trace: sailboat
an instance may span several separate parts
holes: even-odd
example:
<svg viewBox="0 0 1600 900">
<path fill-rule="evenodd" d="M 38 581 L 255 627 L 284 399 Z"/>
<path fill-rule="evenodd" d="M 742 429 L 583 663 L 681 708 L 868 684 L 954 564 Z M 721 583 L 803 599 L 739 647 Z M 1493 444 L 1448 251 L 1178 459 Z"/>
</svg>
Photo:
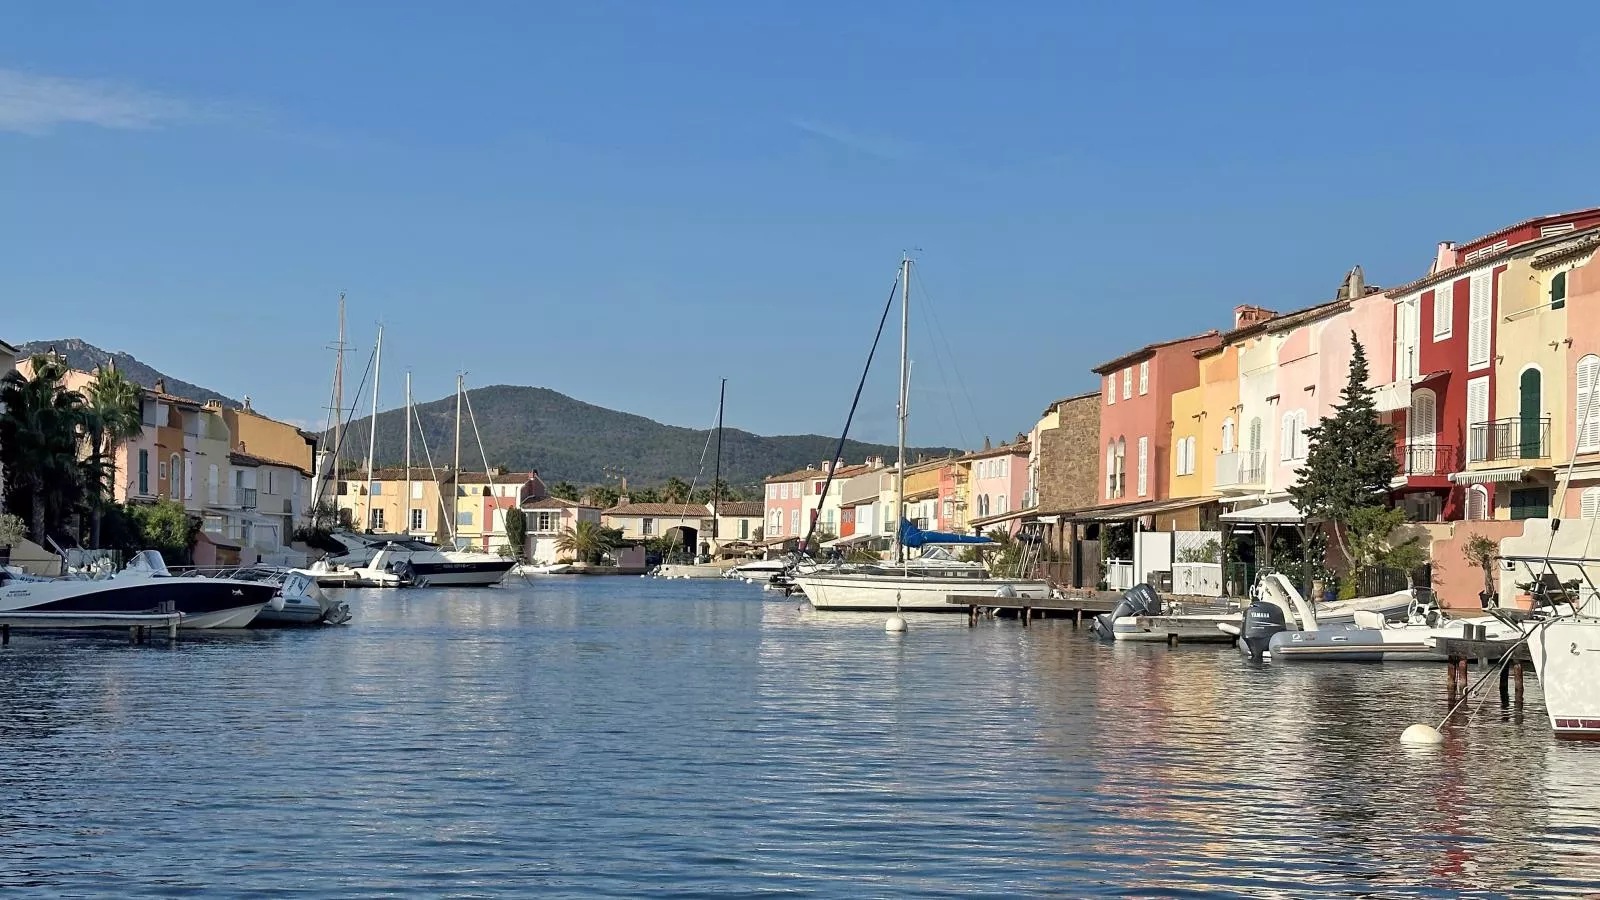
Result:
<svg viewBox="0 0 1600 900">
<path fill-rule="evenodd" d="M 716 430 L 716 450 L 710 509 L 711 519 L 711 554 L 715 554 L 719 547 L 718 519 L 721 502 L 721 487 L 720 468 L 723 428 L 726 379 L 721 382 Z M 654 574 L 661 578 L 722 578 L 729 567 L 699 561 L 687 563 L 667 563 L 658 567 Z M 705 457 L 701 456 L 701 466 Z"/>
<path fill-rule="evenodd" d="M 797 574 L 792 581 L 802 589 L 815 610 L 874 611 L 964 611 L 967 607 L 949 603 L 951 596 L 991 594 L 1040 599 L 1050 596 L 1050 583 L 1040 580 L 994 578 L 980 565 L 962 563 L 947 551 L 948 545 L 990 543 L 987 538 L 922 531 L 905 519 L 906 434 L 907 430 L 910 368 L 908 352 L 911 258 L 901 260 L 900 283 L 901 328 L 895 509 L 900 526 L 895 530 L 892 564 L 814 569 Z M 907 549 L 923 548 L 922 556 L 909 559 Z"/>
</svg>

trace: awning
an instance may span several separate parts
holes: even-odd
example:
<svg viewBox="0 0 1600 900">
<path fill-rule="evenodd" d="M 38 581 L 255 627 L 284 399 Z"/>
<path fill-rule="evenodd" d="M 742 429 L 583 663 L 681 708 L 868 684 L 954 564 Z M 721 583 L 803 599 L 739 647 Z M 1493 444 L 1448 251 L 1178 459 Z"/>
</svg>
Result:
<svg viewBox="0 0 1600 900">
<path fill-rule="evenodd" d="M 819 545 L 823 548 L 846 547 L 870 541 L 878 538 L 889 539 L 890 535 L 881 535 L 868 532 L 841 537 L 825 542 Z"/>
<path fill-rule="evenodd" d="M 1220 517 L 1223 522 L 1254 524 L 1286 524 L 1297 525 L 1305 523 L 1305 519 L 1292 500 L 1281 500 L 1260 506 L 1237 510 L 1222 514 Z"/>
<path fill-rule="evenodd" d="M 1540 467 L 1529 467 L 1524 466 L 1504 468 L 1478 470 L 1450 473 L 1447 478 L 1453 483 L 1467 485 L 1476 484 L 1518 482 L 1524 481 L 1528 475 L 1541 471 L 1553 471 Z"/>
<path fill-rule="evenodd" d="M 1119 521 L 1172 512 L 1216 502 L 1219 498 L 1215 496 L 1149 501 L 1086 509 L 1072 515 L 1070 519 L 1081 521 L 1097 521 L 1104 522 Z"/>
</svg>

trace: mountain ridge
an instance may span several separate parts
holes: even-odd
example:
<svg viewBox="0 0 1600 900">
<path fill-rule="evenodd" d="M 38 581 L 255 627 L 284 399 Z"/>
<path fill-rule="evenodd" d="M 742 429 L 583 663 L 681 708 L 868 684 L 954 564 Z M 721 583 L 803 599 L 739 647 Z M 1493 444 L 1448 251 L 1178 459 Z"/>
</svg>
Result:
<svg viewBox="0 0 1600 900">
<path fill-rule="evenodd" d="M 78 338 L 31 341 L 19 346 L 19 358 L 53 351 L 64 357 L 71 368 L 88 372 L 112 362 L 128 378 L 143 387 L 154 388 L 157 381 L 164 381 L 167 393 L 202 402 L 216 400 L 227 406 L 237 408 L 243 406 L 240 401 L 199 385 L 168 375 L 123 351 L 108 351 Z"/>
</svg>

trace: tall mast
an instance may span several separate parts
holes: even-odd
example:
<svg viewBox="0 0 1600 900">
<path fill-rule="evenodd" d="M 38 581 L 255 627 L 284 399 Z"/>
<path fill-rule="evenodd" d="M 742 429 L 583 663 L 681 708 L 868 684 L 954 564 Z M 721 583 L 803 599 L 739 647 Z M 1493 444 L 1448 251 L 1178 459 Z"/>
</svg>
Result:
<svg viewBox="0 0 1600 900">
<path fill-rule="evenodd" d="M 907 428 L 909 384 L 908 341 L 909 313 L 909 285 L 912 260 L 906 255 L 902 260 L 901 273 L 901 303 L 902 309 L 898 417 L 895 519 L 892 525 L 894 537 L 894 561 L 898 563 L 905 561 L 904 549 L 900 540 L 900 525 L 905 513 L 906 432 Z"/>
<path fill-rule="evenodd" d="M 722 452 L 723 425 L 726 379 L 723 378 L 719 390 L 719 407 L 717 423 L 717 435 L 712 492 L 712 534 L 713 554 L 717 549 L 717 540 L 719 536 L 719 526 L 718 519 L 720 508 L 720 460 Z"/>
<path fill-rule="evenodd" d="M 339 326 L 334 377 L 334 410 L 333 435 L 335 454 L 334 464 L 336 469 L 338 462 L 337 455 L 342 442 L 343 396 L 343 359 L 345 350 L 346 326 L 345 292 L 340 291 L 338 307 L 338 318 Z"/>
<path fill-rule="evenodd" d="M 452 470 L 452 520 L 458 519 L 460 456 L 461 426 L 462 392 L 463 376 L 458 372 L 457 381 L 455 419 L 455 436 L 454 459 Z M 452 535 L 455 535 L 455 522 L 452 521 Z"/>
<path fill-rule="evenodd" d="M 379 393 L 379 382 L 381 375 L 381 352 L 383 327 L 380 323 L 378 333 L 374 362 L 374 378 L 372 400 L 372 413 L 369 422 L 369 450 L 366 461 L 367 472 L 366 493 L 366 500 L 367 517 L 366 530 L 370 532 L 373 526 L 373 509 L 374 463 Z"/>
<path fill-rule="evenodd" d="M 411 521 L 410 508 L 412 489 L 411 469 L 412 465 L 411 445 L 412 435 L 412 409 L 411 374 L 408 369 L 405 379 L 405 416 L 406 420 L 405 429 L 405 487 L 402 496 L 402 507 L 404 518 L 404 531 L 409 537 L 411 530 Z"/>
</svg>

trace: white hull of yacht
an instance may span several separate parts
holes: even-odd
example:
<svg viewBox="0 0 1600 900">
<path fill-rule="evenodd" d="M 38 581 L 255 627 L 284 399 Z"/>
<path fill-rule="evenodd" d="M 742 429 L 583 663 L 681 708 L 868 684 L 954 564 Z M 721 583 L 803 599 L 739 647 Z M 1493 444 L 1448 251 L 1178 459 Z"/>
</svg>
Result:
<svg viewBox="0 0 1600 900">
<path fill-rule="evenodd" d="M 699 579 L 722 578 L 726 572 L 726 568 L 712 565 L 692 564 L 663 564 L 656 569 L 655 573 L 656 577 L 672 579 L 683 579 L 690 578 Z"/>
<path fill-rule="evenodd" d="M 1557 737 L 1600 739 L 1600 619 L 1571 619 L 1553 621 L 1532 627 L 1528 636 L 1529 647 L 1542 688 L 1552 729 Z"/>
<path fill-rule="evenodd" d="M 1047 582 L 964 577 L 908 576 L 854 574 L 840 573 L 797 576 L 794 581 L 804 592 L 814 609 L 822 610 L 861 611 L 897 611 L 965 612 L 967 607 L 948 603 L 950 597 L 991 595 L 1008 585 L 1016 597 L 1043 599 L 1049 597 L 1050 587 Z"/>
</svg>

